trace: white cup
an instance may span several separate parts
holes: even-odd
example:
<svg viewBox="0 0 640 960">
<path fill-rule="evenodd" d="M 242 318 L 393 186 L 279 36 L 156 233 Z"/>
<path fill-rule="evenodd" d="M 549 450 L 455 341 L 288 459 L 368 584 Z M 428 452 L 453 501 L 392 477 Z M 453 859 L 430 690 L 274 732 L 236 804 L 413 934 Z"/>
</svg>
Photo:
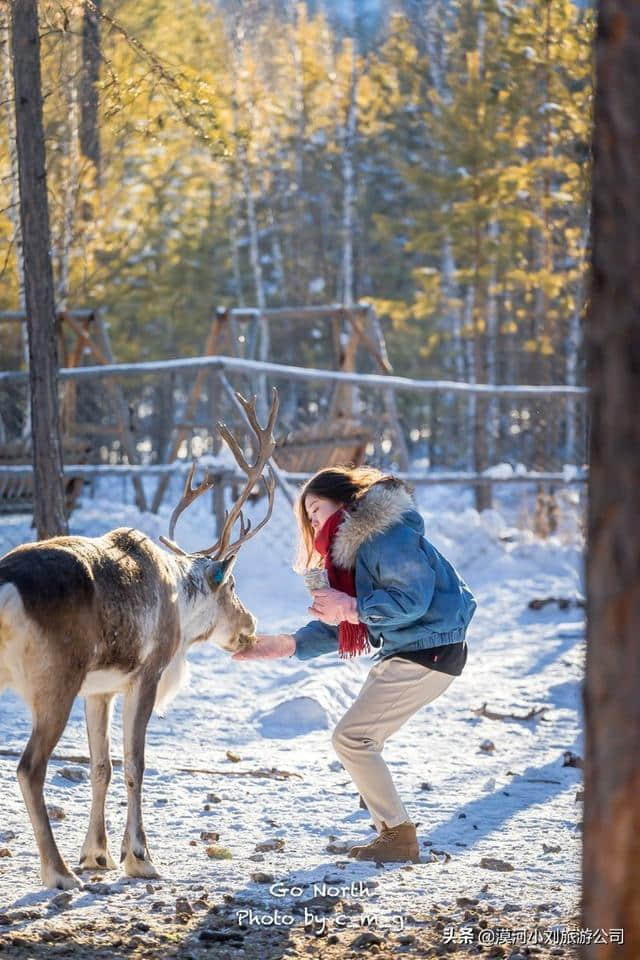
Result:
<svg viewBox="0 0 640 960">
<path fill-rule="evenodd" d="M 325 568 L 315 568 L 303 574 L 305 584 L 310 591 L 324 589 L 330 586 L 328 574 Z"/>
</svg>

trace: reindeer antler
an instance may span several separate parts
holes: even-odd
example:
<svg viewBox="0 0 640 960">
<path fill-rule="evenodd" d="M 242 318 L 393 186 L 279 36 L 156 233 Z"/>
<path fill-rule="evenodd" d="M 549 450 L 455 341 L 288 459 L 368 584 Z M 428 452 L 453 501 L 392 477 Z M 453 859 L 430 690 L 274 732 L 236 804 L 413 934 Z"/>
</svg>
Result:
<svg viewBox="0 0 640 960">
<path fill-rule="evenodd" d="M 214 546 L 197 552 L 218 559 L 223 559 L 233 550 L 252 537 L 265 525 L 272 513 L 275 488 L 275 474 L 269 465 L 269 477 L 262 476 L 262 470 L 269 459 L 275 447 L 273 429 L 279 406 L 278 390 L 272 387 L 272 401 L 266 427 L 261 427 L 257 420 L 255 395 L 248 401 L 236 390 L 235 395 L 244 410 L 248 420 L 258 439 L 259 447 L 254 465 L 248 463 L 237 441 L 225 424 L 218 422 L 217 429 L 229 446 L 240 468 L 246 473 L 248 478 L 245 486 L 230 512 L 226 512 L 222 531 Z M 244 522 L 242 508 L 259 477 L 263 481 L 268 497 L 268 508 L 266 516 L 256 528 L 251 530 L 251 521 Z M 229 543 L 233 526 L 239 517 L 241 525 L 241 535 L 235 542 Z"/>
<path fill-rule="evenodd" d="M 202 482 L 198 485 L 194 487 L 192 484 L 197 464 L 194 459 L 186 479 L 182 497 L 174 510 L 170 519 L 169 528 L 169 537 L 160 536 L 160 540 L 175 553 L 184 556 L 188 554 L 177 544 L 173 540 L 176 523 L 178 518 L 185 509 L 202 494 L 213 487 L 215 483 L 215 478 L 209 476 L 208 470 L 205 472 L 205 476 Z"/>
<path fill-rule="evenodd" d="M 276 478 L 272 467 L 268 466 L 269 476 L 265 477 L 262 472 L 275 447 L 273 429 L 279 406 L 278 390 L 272 387 L 272 401 L 267 424 L 263 429 L 257 421 L 255 394 L 249 401 L 236 391 L 235 395 L 244 410 L 248 420 L 258 439 L 259 445 L 255 463 L 249 465 L 238 442 L 225 424 L 217 422 L 217 429 L 230 448 L 239 466 L 247 475 L 247 482 L 231 510 L 225 512 L 225 519 L 220 536 L 214 545 L 208 548 L 196 551 L 198 555 L 210 556 L 216 560 L 222 560 L 258 532 L 270 518 L 273 508 Z M 187 555 L 172 539 L 176 522 L 182 511 L 203 493 L 215 485 L 215 480 L 206 473 L 203 481 L 196 487 L 191 486 L 196 466 L 194 462 L 188 475 L 182 497 L 175 509 L 170 520 L 169 538 L 160 537 L 161 541 L 175 553 Z M 256 528 L 252 529 L 250 520 L 245 521 L 242 508 L 258 478 L 263 481 L 268 497 L 268 507 L 266 515 Z M 233 527 L 239 517 L 241 527 L 240 536 L 234 543 L 229 543 Z"/>
</svg>

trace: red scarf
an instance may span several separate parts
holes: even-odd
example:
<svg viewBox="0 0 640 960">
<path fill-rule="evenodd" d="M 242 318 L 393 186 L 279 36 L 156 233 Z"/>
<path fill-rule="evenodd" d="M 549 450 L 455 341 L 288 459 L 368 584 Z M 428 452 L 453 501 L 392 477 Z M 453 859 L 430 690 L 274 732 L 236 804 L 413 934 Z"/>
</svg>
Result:
<svg viewBox="0 0 640 960">
<path fill-rule="evenodd" d="M 343 518 L 343 510 L 340 508 L 330 515 L 314 539 L 314 547 L 324 558 L 324 564 L 331 587 L 354 597 L 356 596 L 354 572 L 349 569 L 337 566 L 333 563 L 331 548 L 334 538 Z M 338 629 L 338 651 L 341 658 L 353 657 L 370 651 L 367 626 L 362 623 L 352 623 L 348 621 L 340 621 Z"/>
</svg>

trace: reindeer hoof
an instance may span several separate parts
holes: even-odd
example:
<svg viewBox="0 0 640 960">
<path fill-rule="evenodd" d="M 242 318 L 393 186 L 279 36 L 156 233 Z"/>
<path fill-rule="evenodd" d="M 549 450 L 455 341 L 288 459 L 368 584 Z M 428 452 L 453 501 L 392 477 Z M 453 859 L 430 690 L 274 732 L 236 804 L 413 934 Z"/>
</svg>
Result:
<svg viewBox="0 0 640 960">
<path fill-rule="evenodd" d="M 132 877 L 140 877 L 149 879 L 158 878 L 159 875 L 154 865 L 148 856 L 142 857 L 138 857 L 133 851 L 129 851 L 123 859 L 123 864 L 125 875 Z"/>
<path fill-rule="evenodd" d="M 64 872 L 52 869 L 43 869 L 42 874 L 42 881 L 44 886 L 50 889 L 64 890 L 81 889 L 83 884 L 79 877 L 70 870 Z"/>
<path fill-rule="evenodd" d="M 81 853 L 79 864 L 80 870 L 102 870 L 104 871 L 116 869 L 116 865 L 108 850 L 95 850 Z"/>
</svg>

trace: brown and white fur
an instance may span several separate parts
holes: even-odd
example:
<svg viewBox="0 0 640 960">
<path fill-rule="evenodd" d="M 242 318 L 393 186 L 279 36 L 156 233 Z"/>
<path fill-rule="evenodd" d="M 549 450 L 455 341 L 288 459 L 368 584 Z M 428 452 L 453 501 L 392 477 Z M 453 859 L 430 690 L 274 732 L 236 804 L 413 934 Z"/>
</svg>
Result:
<svg viewBox="0 0 640 960">
<path fill-rule="evenodd" d="M 120 859 L 128 876 L 157 877 L 146 842 L 141 806 L 145 735 L 152 710 L 165 704 L 175 694 L 186 671 L 186 654 L 190 645 L 210 638 L 226 651 L 235 651 L 252 642 L 257 622 L 235 594 L 232 573 L 235 554 L 220 562 L 205 556 L 179 556 L 167 553 L 138 530 L 119 528 L 97 538 L 59 537 L 18 547 L 0 559 L 0 689 L 11 686 L 24 700 L 33 713 L 33 730 L 16 772 L 40 852 L 42 882 L 48 887 L 67 889 L 81 884 L 62 858 L 54 840 L 43 796 L 43 787 L 48 761 L 64 729 L 75 697 L 84 696 L 91 765 L 92 801 L 88 830 L 80 854 L 81 869 L 115 869 L 107 842 L 104 807 L 112 771 L 109 728 L 114 695 L 123 693 L 124 772 L 128 796 L 128 812 Z"/>
</svg>

